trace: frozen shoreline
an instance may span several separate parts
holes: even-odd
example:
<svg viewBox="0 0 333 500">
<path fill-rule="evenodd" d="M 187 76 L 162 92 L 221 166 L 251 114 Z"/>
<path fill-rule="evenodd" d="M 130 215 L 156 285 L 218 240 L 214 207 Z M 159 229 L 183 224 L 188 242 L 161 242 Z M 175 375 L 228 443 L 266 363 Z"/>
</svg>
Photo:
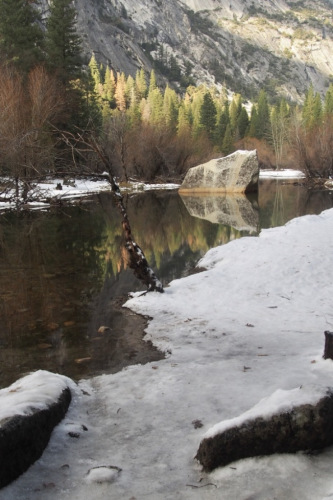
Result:
<svg viewBox="0 0 333 500">
<path fill-rule="evenodd" d="M 95 500 L 129 498 L 160 500 L 204 499 L 243 500 L 251 497 L 262 500 L 297 500 L 322 500 L 333 495 L 333 484 L 331 476 L 332 447 L 314 456 L 301 453 L 243 460 L 205 475 L 194 458 L 201 439 L 215 424 L 238 416 L 278 389 L 289 390 L 304 384 L 333 385 L 333 362 L 322 359 L 324 344 L 324 331 L 333 327 L 332 301 L 333 287 L 331 273 L 333 245 L 333 208 L 317 216 L 305 216 L 291 221 L 286 226 L 262 231 L 259 237 L 246 237 L 210 250 L 198 264 L 208 270 L 172 282 L 163 294 L 152 293 L 140 297 L 136 295 L 125 304 L 134 311 L 153 317 L 148 326 L 146 338 L 168 354 L 166 359 L 145 365 L 131 366 L 113 375 L 105 375 L 81 382 L 68 416 L 55 430 L 51 441 L 42 458 L 24 475 L 0 493 L 0 500 L 80 500 L 91 497 Z M 90 470 L 101 466 L 122 468 L 105 470 L 110 474 L 90 474 Z M 81 437 L 74 440 L 67 433 L 74 429 Z M 83 424 L 89 431 L 82 432 Z"/>
<path fill-rule="evenodd" d="M 99 179 L 93 180 L 93 175 L 91 179 L 87 178 L 83 179 L 74 179 L 74 183 L 64 184 L 64 179 L 55 177 L 39 183 L 31 183 L 34 185 L 29 193 L 29 200 L 25 204 L 23 200 L 19 201 L 24 209 L 36 210 L 47 209 L 51 206 L 61 202 L 76 201 L 85 197 L 105 191 L 111 191 L 111 186 L 107 180 Z M 121 192 L 140 192 L 152 190 L 175 190 L 179 188 L 180 184 L 171 183 L 167 184 L 147 184 L 143 182 L 132 182 L 127 185 L 121 187 Z M 304 178 L 304 173 L 294 170 L 283 170 L 279 171 L 273 170 L 260 170 L 260 178 L 265 179 L 271 178 L 292 179 L 299 179 Z M 12 189 L 5 193 L 0 194 L 0 212 L 4 210 L 13 209 L 17 206 L 14 199 L 10 201 L 14 194 L 14 190 Z"/>
</svg>

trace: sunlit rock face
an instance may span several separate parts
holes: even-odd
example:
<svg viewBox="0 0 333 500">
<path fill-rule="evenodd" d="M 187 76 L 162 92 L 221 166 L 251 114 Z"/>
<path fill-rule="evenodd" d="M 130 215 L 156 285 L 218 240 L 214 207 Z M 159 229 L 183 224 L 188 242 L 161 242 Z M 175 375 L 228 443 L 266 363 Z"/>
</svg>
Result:
<svg viewBox="0 0 333 500">
<path fill-rule="evenodd" d="M 189 169 L 179 190 L 180 193 L 189 192 L 203 193 L 208 192 L 243 193 L 254 192 L 258 190 L 259 170 L 259 165 L 256 150 L 250 151 L 243 151 L 239 150 L 232 154 L 222 158 L 214 159 L 204 164 Z"/>
<path fill-rule="evenodd" d="M 191 216 L 207 220 L 210 222 L 230 226 L 240 231 L 246 231 L 257 234 L 259 225 L 259 215 L 258 210 L 245 195 L 239 194 L 233 194 L 229 195 L 225 194 L 214 195 L 204 194 L 188 195 L 184 193 L 181 197 L 184 204 Z"/>
</svg>

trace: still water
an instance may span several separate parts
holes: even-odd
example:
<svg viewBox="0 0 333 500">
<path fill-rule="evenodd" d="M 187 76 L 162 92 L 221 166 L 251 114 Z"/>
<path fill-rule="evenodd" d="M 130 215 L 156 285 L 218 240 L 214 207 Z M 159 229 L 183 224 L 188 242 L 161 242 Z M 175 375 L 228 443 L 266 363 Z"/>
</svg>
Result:
<svg viewBox="0 0 333 500">
<path fill-rule="evenodd" d="M 120 370 L 126 365 L 160 359 L 162 355 L 150 345 L 142 341 L 142 331 L 146 323 L 145 319 L 122 307 L 129 292 L 144 289 L 127 266 L 119 215 L 109 194 L 103 193 L 79 205 L 41 212 L 0 213 L 0 387 L 4 387 L 31 370 L 44 369 L 65 374 L 75 379 Z M 290 182 L 265 180 L 260 183 L 258 196 L 250 201 L 246 198 L 181 198 L 177 192 L 160 191 L 129 195 L 125 200 L 134 237 L 144 251 L 149 263 L 165 286 L 174 279 L 188 275 L 208 249 L 243 236 L 256 235 L 263 229 L 280 225 L 295 217 L 307 214 L 317 214 L 333 205 L 333 193 L 326 191 L 311 192 Z"/>
</svg>

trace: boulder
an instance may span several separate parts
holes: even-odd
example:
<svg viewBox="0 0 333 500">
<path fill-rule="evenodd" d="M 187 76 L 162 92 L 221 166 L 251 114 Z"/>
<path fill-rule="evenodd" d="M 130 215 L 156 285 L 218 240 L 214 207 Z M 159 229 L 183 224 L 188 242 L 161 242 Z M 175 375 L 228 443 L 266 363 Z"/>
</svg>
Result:
<svg viewBox="0 0 333 500">
<path fill-rule="evenodd" d="M 0 390 L 0 488 L 6 486 L 29 468 L 42 454 L 49 441 L 53 428 L 60 422 L 65 415 L 71 400 L 70 379 L 44 371 L 40 370 L 21 379 L 10 386 L 10 387 Z"/>
<path fill-rule="evenodd" d="M 192 194 L 182 193 L 180 196 L 187 210 L 191 216 L 207 220 L 212 223 L 222 224 L 230 226 L 239 231 L 246 231 L 257 234 L 259 229 L 259 214 L 257 206 L 250 201 L 244 194 L 228 194 L 224 193 L 211 195 L 209 194 Z"/>
<path fill-rule="evenodd" d="M 203 193 L 208 192 L 241 193 L 246 193 L 258 191 L 259 169 L 259 165 L 256 150 L 250 151 L 244 151 L 240 150 L 228 156 L 212 160 L 204 164 L 189 169 L 182 184 L 179 189 L 179 193 L 190 192 L 199 192 Z"/>
<path fill-rule="evenodd" d="M 200 444 L 196 457 L 206 471 L 210 471 L 217 467 L 226 465 L 232 462 L 243 458 L 280 453 L 292 453 L 303 450 L 318 450 L 333 444 L 333 392 L 332 388 L 309 386 L 286 391 L 279 390 L 239 417 L 219 423 L 207 432 Z"/>
</svg>

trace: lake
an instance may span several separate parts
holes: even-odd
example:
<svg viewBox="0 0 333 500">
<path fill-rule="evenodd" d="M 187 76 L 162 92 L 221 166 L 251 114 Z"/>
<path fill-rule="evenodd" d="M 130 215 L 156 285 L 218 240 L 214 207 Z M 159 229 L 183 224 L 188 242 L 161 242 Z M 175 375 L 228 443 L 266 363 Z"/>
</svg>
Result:
<svg viewBox="0 0 333 500">
<path fill-rule="evenodd" d="M 147 320 L 122 307 L 130 291 L 145 290 L 127 266 L 127 254 L 124 248 L 120 217 L 110 194 L 102 193 L 75 205 L 46 211 L 4 212 L 0 215 L 0 387 L 7 386 L 19 377 L 33 370 L 44 369 L 65 374 L 76 380 L 98 374 L 115 372 L 128 365 L 161 359 L 162 355 L 148 343 L 142 341 L 142 332 Z M 333 193 L 329 191 L 310 191 L 290 180 L 264 180 L 260 182 L 259 195 L 249 199 L 245 197 L 180 197 L 176 191 L 143 192 L 124 196 L 134 238 L 144 251 L 150 265 L 165 286 L 174 279 L 188 275 L 208 249 L 241 237 L 258 235 L 262 229 L 282 225 L 292 218 L 307 214 L 317 214 L 333 206 Z"/>
</svg>

